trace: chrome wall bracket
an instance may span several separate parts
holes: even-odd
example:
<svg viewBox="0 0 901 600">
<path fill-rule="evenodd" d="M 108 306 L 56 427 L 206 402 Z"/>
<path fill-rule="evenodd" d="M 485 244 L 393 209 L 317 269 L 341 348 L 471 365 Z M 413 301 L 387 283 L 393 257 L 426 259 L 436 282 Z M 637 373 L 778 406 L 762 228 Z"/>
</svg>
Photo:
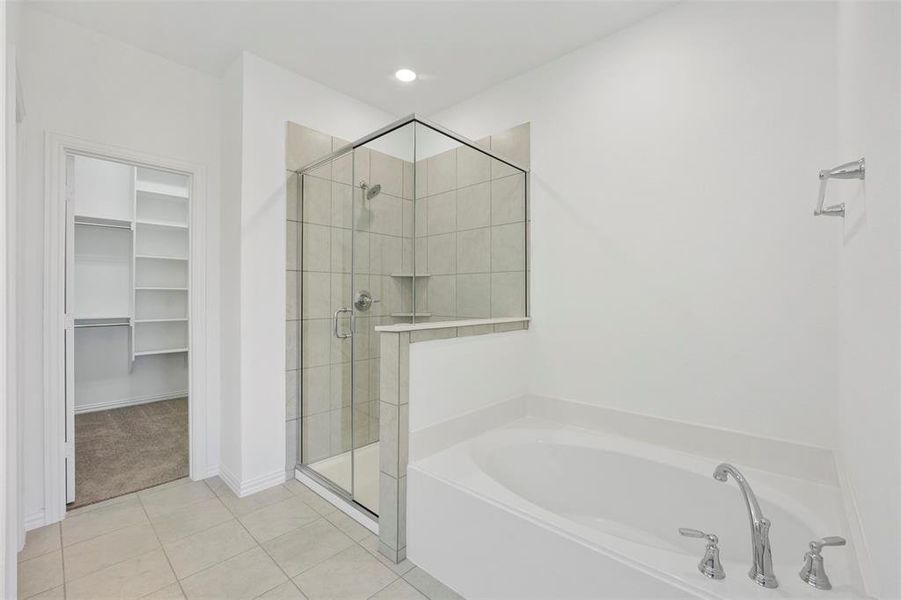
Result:
<svg viewBox="0 0 901 600">
<path fill-rule="evenodd" d="M 858 160 L 842 164 L 827 170 L 823 170 L 819 171 L 820 186 L 817 206 L 814 212 L 814 216 L 834 216 L 845 217 L 845 203 L 824 206 L 827 184 L 830 179 L 852 179 L 865 180 L 865 160 L 863 157 Z"/>
</svg>

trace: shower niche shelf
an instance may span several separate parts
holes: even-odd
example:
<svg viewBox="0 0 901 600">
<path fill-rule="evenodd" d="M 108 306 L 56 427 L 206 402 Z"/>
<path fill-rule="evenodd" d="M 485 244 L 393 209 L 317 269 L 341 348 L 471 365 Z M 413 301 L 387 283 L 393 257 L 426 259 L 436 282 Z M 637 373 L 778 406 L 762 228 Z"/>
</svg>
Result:
<svg viewBox="0 0 901 600">
<path fill-rule="evenodd" d="M 389 314 L 393 318 L 428 318 L 432 316 L 432 313 L 418 312 L 415 313 L 411 312 L 397 312 Z"/>
</svg>

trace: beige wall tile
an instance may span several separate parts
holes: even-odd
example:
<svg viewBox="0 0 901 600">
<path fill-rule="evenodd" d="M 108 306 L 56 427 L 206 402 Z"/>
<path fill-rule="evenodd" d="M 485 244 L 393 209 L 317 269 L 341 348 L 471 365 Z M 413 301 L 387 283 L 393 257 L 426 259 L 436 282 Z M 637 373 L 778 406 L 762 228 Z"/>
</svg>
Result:
<svg viewBox="0 0 901 600">
<path fill-rule="evenodd" d="M 525 308 L 524 298 L 525 282 L 525 272 L 511 272 L 509 273 L 495 273 L 491 275 L 491 316 L 498 317 L 510 317 L 523 316 Z"/>
<path fill-rule="evenodd" d="M 331 254 L 330 271 L 336 273 L 351 273 L 352 243 L 352 234 L 350 229 L 330 228 L 330 250 Z"/>
<path fill-rule="evenodd" d="M 530 123 L 526 123 L 491 136 L 491 149 L 504 157 L 512 160 L 528 168 L 530 163 Z M 492 161 L 492 179 L 519 172 L 513 168 L 498 161 Z"/>
<path fill-rule="evenodd" d="M 455 317 L 457 313 L 456 308 L 456 275 L 434 275 L 428 278 L 429 294 L 429 309 L 433 316 L 450 317 Z"/>
<path fill-rule="evenodd" d="M 457 306 L 457 318 L 488 318 L 490 314 L 491 303 L 490 294 L 490 274 L 470 274 L 468 275 L 458 275 L 456 282 Z"/>
<path fill-rule="evenodd" d="M 457 229 L 462 230 L 483 227 L 490 225 L 491 207 L 491 186 L 488 182 L 457 189 Z"/>
<path fill-rule="evenodd" d="M 331 267 L 331 228 L 312 224 L 303 224 L 303 237 L 302 241 L 303 251 L 303 269 L 310 271 L 330 272 Z M 289 268 L 292 263 L 289 262 Z"/>
<path fill-rule="evenodd" d="M 299 321 L 286 321 L 286 369 L 297 369 L 298 364 Z"/>
<path fill-rule="evenodd" d="M 288 320 L 299 319 L 299 303 L 298 295 L 299 291 L 298 280 L 298 271 L 286 271 L 286 317 Z"/>
<path fill-rule="evenodd" d="M 327 412 L 301 418 L 302 432 L 301 438 L 302 452 L 302 458 L 303 462 L 308 463 L 323 459 L 329 456 L 330 448 L 330 416 L 331 412 Z"/>
<path fill-rule="evenodd" d="M 299 447 L 300 423 L 299 419 L 295 419 L 286 421 L 285 432 L 286 432 L 285 467 L 287 477 L 293 477 L 293 472 L 299 461 L 300 454 Z"/>
<path fill-rule="evenodd" d="M 296 419 L 299 415 L 300 407 L 300 400 L 298 384 L 300 383 L 299 370 L 288 370 L 286 373 L 286 420 Z"/>
<path fill-rule="evenodd" d="M 525 270 L 525 223 L 515 223 L 491 227 L 491 272 L 520 271 Z"/>
<path fill-rule="evenodd" d="M 330 410 L 330 387 L 331 365 L 322 365 L 308 368 L 302 370 L 302 378 L 303 400 L 301 410 L 304 417 Z"/>
<path fill-rule="evenodd" d="M 330 297 L 331 293 L 331 277 L 329 273 L 315 272 L 302 272 L 303 281 L 302 290 L 302 310 L 304 319 L 329 318 L 332 316 Z"/>
<path fill-rule="evenodd" d="M 442 153 L 427 159 L 427 195 L 431 196 L 440 193 L 455 189 L 456 185 L 456 150 L 454 149 Z"/>
<path fill-rule="evenodd" d="M 371 185 L 382 184 L 382 192 L 399 198 L 403 196 L 403 161 L 395 157 L 374 150 L 370 150 L 370 180 L 367 182 Z"/>
<path fill-rule="evenodd" d="M 491 196 L 491 207 L 492 225 L 496 225 L 517 222 L 525 220 L 525 196 L 524 177 L 520 175 L 513 175 L 505 178 L 492 181 Z"/>
<path fill-rule="evenodd" d="M 319 366 L 329 364 L 330 360 L 330 347 L 332 336 L 332 319 L 316 319 L 302 322 L 302 365 L 308 367 Z M 291 368 L 297 368 L 297 364 L 292 364 Z"/>
<path fill-rule="evenodd" d="M 456 187 L 460 188 L 474 184 L 489 181 L 491 174 L 491 160 L 489 156 L 479 151 L 466 146 L 462 146 L 457 149 L 457 176 Z"/>
<path fill-rule="evenodd" d="M 335 410 L 351 405 L 351 370 L 350 363 L 339 363 L 330 366 L 330 379 L 331 383 L 330 388 L 330 410 Z"/>
<path fill-rule="evenodd" d="M 451 274 L 456 272 L 456 236 L 452 233 L 432 236 L 427 237 L 428 271 L 431 275 Z"/>
<path fill-rule="evenodd" d="M 294 221 L 286 221 L 286 264 L 288 270 L 298 270 L 298 244 L 300 232 L 300 225 Z"/>
<path fill-rule="evenodd" d="M 286 165 L 289 170 L 297 170 L 330 153 L 331 149 L 331 136 L 322 133 L 295 123 L 288 122 L 286 138 Z"/>
<path fill-rule="evenodd" d="M 300 196 L 298 192 L 298 183 L 300 176 L 293 172 L 287 173 L 286 184 L 286 194 L 287 220 L 298 221 L 300 213 L 299 206 Z"/>
<path fill-rule="evenodd" d="M 456 192 L 452 190 L 447 192 L 442 193 L 429 197 L 426 204 L 428 213 L 427 224 L 428 235 L 432 235 L 452 232 L 456 230 Z"/>
<path fill-rule="evenodd" d="M 324 225 L 329 225 L 331 221 L 331 192 L 332 184 L 328 179 L 303 175 L 302 211 L 301 218 L 302 222 Z"/>
<path fill-rule="evenodd" d="M 457 232 L 457 273 L 461 274 L 468 273 L 481 273 L 488 272 L 492 269 L 491 254 L 491 249 L 493 242 L 489 228 L 483 228 Z"/>
<path fill-rule="evenodd" d="M 332 182 L 331 187 L 331 226 L 336 227 L 349 228 L 353 227 L 353 188 L 348 184 Z"/>
</svg>

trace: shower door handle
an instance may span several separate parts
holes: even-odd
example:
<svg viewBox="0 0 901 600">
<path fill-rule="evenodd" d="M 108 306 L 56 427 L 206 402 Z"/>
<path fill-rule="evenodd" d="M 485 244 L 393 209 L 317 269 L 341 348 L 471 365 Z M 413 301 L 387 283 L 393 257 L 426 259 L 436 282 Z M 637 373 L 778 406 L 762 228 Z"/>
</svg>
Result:
<svg viewBox="0 0 901 600">
<path fill-rule="evenodd" d="M 354 316 L 353 309 L 345 308 L 340 308 L 334 312 L 334 334 L 336 338 L 345 339 L 352 337 L 354 329 Z M 343 313 L 350 313 L 351 327 L 349 333 L 341 333 L 339 325 L 340 315 Z"/>
</svg>

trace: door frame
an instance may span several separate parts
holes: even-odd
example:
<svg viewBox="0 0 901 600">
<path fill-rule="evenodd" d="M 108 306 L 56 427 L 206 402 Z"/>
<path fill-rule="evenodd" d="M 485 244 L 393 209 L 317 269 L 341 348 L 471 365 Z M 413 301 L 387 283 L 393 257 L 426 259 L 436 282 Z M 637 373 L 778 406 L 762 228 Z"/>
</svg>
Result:
<svg viewBox="0 0 901 600">
<path fill-rule="evenodd" d="M 201 165 L 48 131 L 45 135 L 44 261 L 43 324 L 44 489 L 45 493 L 44 525 L 62 520 L 66 513 L 66 385 L 65 342 L 66 240 L 67 214 L 66 156 L 74 154 L 181 173 L 191 177 L 191 194 L 189 210 L 189 288 L 188 295 L 189 341 L 188 363 L 189 423 L 189 476 L 194 481 L 209 476 L 210 458 L 207 453 L 208 423 L 206 321 L 206 168 Z"/>
</svg>

